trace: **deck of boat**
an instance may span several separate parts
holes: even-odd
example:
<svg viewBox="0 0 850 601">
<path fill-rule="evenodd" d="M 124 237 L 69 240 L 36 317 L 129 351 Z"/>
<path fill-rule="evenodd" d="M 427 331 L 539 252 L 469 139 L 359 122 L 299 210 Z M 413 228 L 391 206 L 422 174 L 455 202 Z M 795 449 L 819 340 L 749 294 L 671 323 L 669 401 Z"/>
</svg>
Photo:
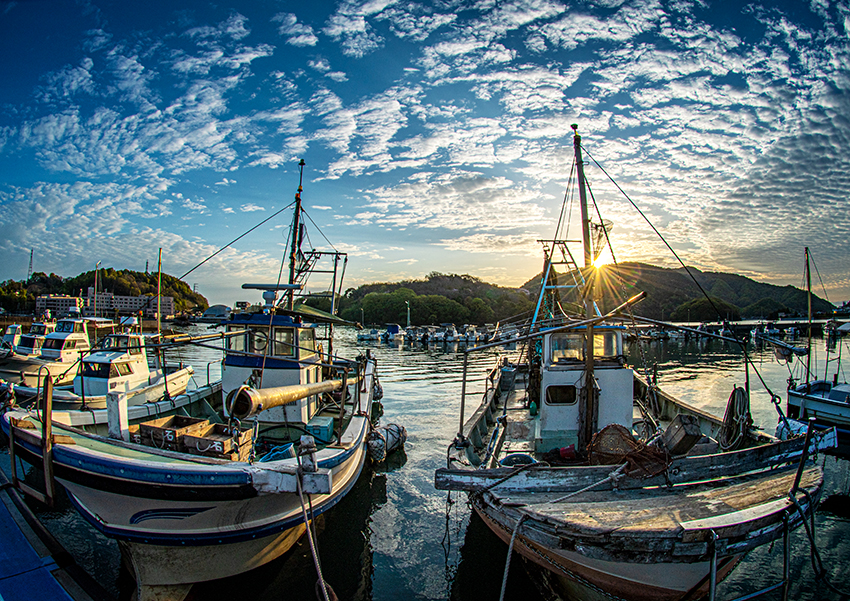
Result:
<svg viewBox="0 0 850 601">
<path fill-rule="evenodd" d="M 703 550 L 713 533 L 725 541 L 724 546 L 743 545 L 742 552 L 755 544 L 757 539 L 774 525 L 781 523 L 783 512 L 795 509 L 788 497 L 795 477 L 795 468 L 791 467 L 766 473 L 748 474 L 741 477 L 667 487 L 660 486 L 614 490 L 590 490 L 563 500 L 564 494 L 555 492 L 522 493 L 515 491 L 500 494 L 497 489 L 491 493 L 503 507 L 511 507 L 543 524 L 550 524 L 560 539 L 574 545 L 597 546 L 608 554 L 630 556 L 632 561 L 641 561 L 631 556 L 661 552 L 680 556 L 680 560 L 697 549 L 690 549 L 688 545 L 698 545 Z M 822 472 L 814 466 L 803 472 L 800 487 L 816 493 L 822 484 Z"/>
</svg>

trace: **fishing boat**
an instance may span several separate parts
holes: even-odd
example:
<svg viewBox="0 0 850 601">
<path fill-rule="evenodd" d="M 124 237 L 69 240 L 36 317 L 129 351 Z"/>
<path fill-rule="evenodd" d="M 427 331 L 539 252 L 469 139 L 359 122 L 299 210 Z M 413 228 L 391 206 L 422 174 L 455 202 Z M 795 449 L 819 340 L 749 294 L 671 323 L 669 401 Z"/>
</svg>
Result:
<svg viewBox="0 0 850 601">
<path fill-rule="evenodd" d="M 118 540 L 123 556 L 135 573 L 138 600 L 183 599 L 194 583 L 243 573 L 277 558 L 293 546 L 306 531 L 316 561 L 314 534 L 309 527 L 315 517 L 334 507 L 356 482 L 365 463 L 372 413 L 381 395 L 374 357 L 367 353 L 355 359 L 339 358 L 333 348 L 333 328 L 343 322 L 335 315 L 347 255 L 304 248 L 304 217 L 299 184 L 292 225 L 288 283 L 244 284 L 243 288 L 263 290 L 263 312 L 234 314 L 225 324 L 226 348 L 222 376 L 223 407 L 217 419 L 176 415 L 130 424 L 125 395 L 109 395 L 109 436 L 95 435 L 52 422 L 44 405 L 39 412 L 15 409 L 3 415 L 0 424 L 10 439 L 11 454 L 41 467 L 66 488 L 75 507 L 98 531 Z M 306 304 L 306 281 L 312 273 L 333 275 L 323 299 L 331 301 L 329 313 Z M 318 583 L 325 599 L 331 597 L 321 577 Z M 317 269 L 322 259 L 332 262 L 333 269 Z M 53 397 L 45 390 L 45 404 Z"/>
<path fill-rule="evenodd" d="M 5 329 L 1 339 L 0 340 L 0 353 L 4 358 L 14 353 L 21 339 L 22 333 L 22 327 L 18 324 L 9 324 Z"/>
<path fill-rule="evenodd" d="M 46 334 L 38 358 L 11 356 L 0 364 L 0 379 L 10 383 L 21 384 L 28 387 L 36 388 L 43 386 L 44 375 L 49 373 L 55 385 L 71 384 L 79 371 L 81 359 L 92 347 L 92 340 L 96 341 L 108 334 L 115 332 L 117 324 L 111 320 L 103 318 L 67 318 L 58 320 L 53 331 Z"/>
<path fill-rule="evenodd" d="M 70 385 L 55 386 L 53 390 L 53 408 L 66 409 L 80 408 L 95 409 L 105 409 L 109 393 L 120 393 L 126 396 L 128 407 L 179 395 L 185 392 L 190 379 L 194 372 L 191 366 L 164 364 L 157 355 L 149 356 L 149 341 L 152 337 L 132 332 L 107 335 L 93 351 L 82 359 L 82 367 Z M 39 394 L 39 388 L 12 384 L 0 383 L 0 390 L 11 389 L 19 402 L 33 398 Z M 150 362 L 156 363 L 152 368 Z"/>
<path fill-rule="evenodd" d="M 544 268 L 537 305 L 528 330 L 518 338 L 519 356 L 501 358 L 487 376 L 480 402 L 468 409 L 467 390 L 473 380 L 467 372 L 468 354 L 500 345 L 497 341 L 465 350 L 458 433 L 449 446 L 447 465 L 434 473 L 437 489 L 467 492 L 473 509 L 497 536 L 526 560 L 548 597 L 570 599 L 680 600 L 715 595 L 717 585 L 750 549 L 781 538 L 815 510 L 823 482 L 822 470 L 808 461 L 809 453 L 835 445 L 835 433 L 820 435 L 808 430 L 807 435 L 783 441 L 755 428 L 749 415 L 749 388 L 734 388 L 723 420 L 668 396 L 626 363 L 623 343 L 626 325 L 637 319 L 630 310 L 643 296 L 643 292 L 602 314 L 593 291 L 600 273 L 592 266 L 608 235 L 591 237 L 592 224 L 588 216 L 581 139 L 576 131 L 574 141 L 578 194 L 581 203 L 583 268 L 579 268 L 565 238 L 544 240 Z M 570 293 L 583 312 L 569 316 L 563 308 Z"/>
<path fill-rule="evenodd" d="M 27 334 L 21 336 L 20 341 L 15 349 L 15 355 L 27 359 L 35 358 L 40 356 L 42 347 L 47 335 L 54 331 L 57 323 L 46 321 L 44 322 L 33 322 Z"/>
<path fill-rule="evenodd" d="M 843 374 L 840 347 L 836 350 L 835 346 L 847 343 L 837 339 L 834 345 L 827 344 L 823 377 L 817 377 L 812 367 L 812 304 L 810 260 L 809 248 L 805 248 L 805 268 L 808 296 L 808 334 L 806 347 L 791 347 L 793 352 L 785 351 L 788 363 L 794 355 L 799 357 L 797 364 L 799 371 L 788 379 L 787 402 L 786 411 L 792 420 L 804 422 L 811 418 L 815 418 L 815 427 L 822 428 L 837 427 L 839 439 L 838 453 L 844 456 L 850 456 L 850 385 L 845 378 L 841 379 Z M 781 354 L 783 346 L 774 340 L 770 340 L 777 352 Z"/>
</svg>

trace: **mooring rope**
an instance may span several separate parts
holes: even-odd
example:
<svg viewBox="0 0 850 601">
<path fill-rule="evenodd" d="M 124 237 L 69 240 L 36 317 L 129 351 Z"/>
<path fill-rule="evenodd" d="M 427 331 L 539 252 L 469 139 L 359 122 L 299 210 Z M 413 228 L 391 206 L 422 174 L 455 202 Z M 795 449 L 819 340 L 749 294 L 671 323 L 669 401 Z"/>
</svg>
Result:
<svg viewBox="0 0 850 601">
<path fill-rule="evenodd" d="M 509 544 L 503 578 L 500 596 L 500 601 L 504 601 L 509 570 L 513 546 L 522 522 L 528 517 L 527 514 L 522 514 L 516 524 Z"/>
</svg>

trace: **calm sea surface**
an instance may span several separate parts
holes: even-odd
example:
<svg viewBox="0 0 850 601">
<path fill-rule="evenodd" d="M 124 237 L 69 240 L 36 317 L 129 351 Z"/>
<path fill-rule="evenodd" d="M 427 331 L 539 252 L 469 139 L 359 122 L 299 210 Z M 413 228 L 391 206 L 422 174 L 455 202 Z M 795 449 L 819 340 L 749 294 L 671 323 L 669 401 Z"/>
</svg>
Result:
<svg viewBox="0 0 850 601">
<path fill-rule="evenodd" d="M 369 343 L 378 360 L 379 374 L 384 390 L 382 424 L 399 423 L 408 430 L 405 452 L 393 455 L 386 466 L 366 468 L 359 482 L 341 503 L 321 519 L 318 543 L 324 575 L 341 600 L 411 601 L 415 599 L 498 600 L 507 549 L 468 508 L 465 495 L 436 491 L 433 486 L 434 469 L 444 466 L 447 446 L 457 430 L 462 361 L 457 345 L 423 349 Z M 717 340 L 706 343 L 654 343 L 630 350 L 631 364 L 657 363 L 659 383 L 668 393 L 722 417 L 732 386 L 745 384 L 741 352 Z M 248 574 L 196 586 L 194 597 L 205 601 L 315 599 L 316 575 L 306 541 L 287 555 Z M 131 577 L 121 568 L 117 543 L 98 534 L 63 500 L 57 510 L 36 509 L 41 519 L 86 570 L 119 599 L 129 599 L 133 588 Z M 848 462 L 821 456 L 827 473 L 824 501 L 816 517 L 816 541 L 832 584 L 850 589 L 850 511 Z M 778 544 L 753 551 L 718 589 L 718 599 L 733 599 L 763 588 L 781 577 L 782 545 Z M 809 558 L 809 546 L 802 528 L 793 533 L 791 599 L 813 600 L 842 598 L 817 582 Z M 189 348 L 179 357 L 195 366 L 197 385 L 220 376 L 220 350 Z M 766 385 L 784 398 L 788 368 L 777 363 L 770 352 L 749 346 Z M 756 424 L 773 433 L 778 415 L 756 376 L 751 372 L 752 412 Z M 533 601 L 540 599 L 519 560 L 511 562 L 506 598 Z M 495 351 L 485 351 L 470 359 L 470 374 L 480 374 L 470 392 L 483 392 L 483 375 L 496 361 Z M 353 330 L 337 329 L 338 354 L 353 356 L 359 348 Z M 7 449 L 3 449 L 3 470 L 9 470 Z M 818 356 L 823 357 L 823 341 L 818 341 Z M 192 326 L 191 331 L 207 331 L 204 326 Z"/>
</svg>

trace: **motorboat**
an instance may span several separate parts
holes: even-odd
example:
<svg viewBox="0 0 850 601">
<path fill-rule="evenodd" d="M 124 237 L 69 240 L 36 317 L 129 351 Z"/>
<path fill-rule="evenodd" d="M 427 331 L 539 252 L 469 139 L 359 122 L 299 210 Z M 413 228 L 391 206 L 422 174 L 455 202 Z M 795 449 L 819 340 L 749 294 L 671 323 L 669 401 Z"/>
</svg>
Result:
<svg viewBox="0 0 850 601">
<path fill-rule="evenodd" d="M 80 407 L 91 409 L 105 409 L 109 393 L 119 393 L 126 396 L 126 403 L 130 406 L 179 395 L 186 391 L 188 383 L 194 372 L 191 366 L 163 364 L 158 355 L 149 356 L 151 337 L 138 333 L 127 332 L 108 335 L 99 342 L 97 347 L 82 359 L 82 366 L 70 385 L 53 387 L 53 402 L 55 407 L 65 409 Z M 19 400 L 35 397 L 39 392 L 38 387 L 29 387 L 24 385 L 0 384 L 0 388 L 10 388 Z"/>
<path fill-rule="evenodd" d="M 116 331 L 117 324 L 111 320 L 103 318 L 65 318 L 57 321 L 52 332 L 47 333 L 42 343 L 40 356 L 34 357 L 10 357 L 0 365 L 0 378 L 8 383 L 21 384 L 26 387 L 37 388 L 42 386 L 45 374 L 49 374 L 56 385 L 71 384 L 79 371 L 81 360 L 92 348 L 92 340 L 97 340 Z"/>
<path fill-rule="evenodd" d="M 55 330 L 56 326 L 56 322 L 43 321 L 45 322 L 33 322 L 28 332 L 22 336 L 15 350 L 15 355 L 28 359 L 35 358 L 41 355 L 41 350 L 46 336 Z"/>
</svg>

